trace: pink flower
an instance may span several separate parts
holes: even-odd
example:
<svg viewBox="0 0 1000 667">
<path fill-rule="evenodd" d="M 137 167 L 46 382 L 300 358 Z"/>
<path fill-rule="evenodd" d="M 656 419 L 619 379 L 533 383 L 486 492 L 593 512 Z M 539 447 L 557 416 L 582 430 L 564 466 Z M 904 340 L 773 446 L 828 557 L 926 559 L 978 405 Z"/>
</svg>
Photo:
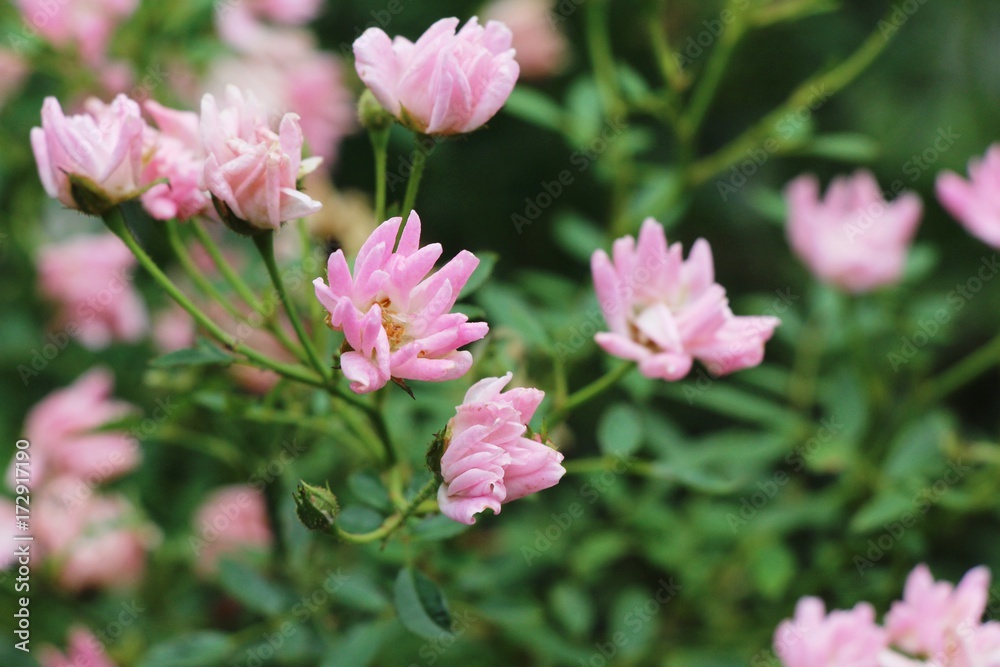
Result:
<svg viewBox="0 0 1000 667">
<path fill-rule="evenodd" d="M 879 657 L 887 647 L 886 633 L 875 623 L 875 610 L 866 603 L 859 604 L 849 611 L 834 611 L 827 615 L 822 601 L 817 598 L 807 597 L 797 603 L 794 619 L 784 621 L 779 625 L 774 638 L 775 651 L 785 667 L 880 667 Z"/>
<path fill-rule="evenodd" d="M 525 437 L 528 423 L 544 397 L 544 392 L 531 388 L 516 388 L 500 393 L 511 380 L 512 373 L 501 378 L 486 378 L 472 386 L 447 427 L 441 466 L 443 481 L 438 493 L 439 505 L 443 514 L 456 521 L 470 525 L 475 523 L 475 515 L 487 509 L 499 515 L 502 504 L 554 486 L 566 472 L 561 464 L 563 455 L 536 439 Z"/>
<path fill-rule="evenodd" d="M 249 21 L 267 20 L 275 23 L 291 25 L 302 25 L 314 19 L 319 13 L 322 6 L 322 0 L 242 0 L 237 3 L 223 4 L 217 14 L 217 22 L 220 31 L 224 37 L 227 33 L 226 25 L 233 22 L 242 25 Z"/>
<path fill-rule="evenodd" d="M 78 339 L 88 349 L 100 349 L 106 347 L 114 340 L 133 342 L 139 340 L 148 329 L 148 318 L 145 306 L 132 284 L 132 270 L 136 263 L 135 258 L 122 241 L 109 232 L 101 235 L 79 236 L 42 247 L 36 261 L 40 293 L 58 306 L 54 326 L 59 332 Z"/>
<path fill-rule="evenodd" d="M 212 95 L 205 95 L 202 102 L 201 133 L 207 156 L 204 175 L 205 181 L 225 221 L 237 225 L 237 231 L 252 233 L 256 230 L 276 230 L 284 222 L 314 213 L 322 206 L 297 189 L 297 180 L 316 166 L 315 160 L 301 161 L 303 137 L 296 114 L 289 113 L 282 117 L 278 134 L 270 130 L 264 111 L 252 95 L 245 98 L 237 88 L 227 88 L 226 105 L 220 109 Z"/>
<path fill-rule="evenodd" d="M 166 178 L 167 183 L 155 185 L 142 195 L 142 202 L 149 215 L 157 219 L 166 220 L 174 219 L 187 220 L 203 212 L 209 206 L 210 200 L 203 188 L 202 181 L 204 166 L 199 137 L 199 120 L 197 114 L 166 108 L 154 101 L 147 101 L 144 108 L 156 122 L 158 130 L 148 128 L 146 134 L 147 157 L 142 176 L 144 185 Z"/>
<path fill-rule="evenodd" d="M 95 99 L 87 101 L 87 114 L 65 117 L 57 99 L 46 97 L 42 110 L 42 128 L 32 128 L 31 141 L 42 183 L 47 193 L 68 207 L 94 214 L 102 213 L 103 209 L 139 195 L 141 184 L 144 124 L 137 103 L 120 94 L 109 106 Z M 76 202 L 71 190 L 70 175 L 87 180 L 104 201 L 98 206 L 88 201 Z"/>
<path fill-rule="evenodd" d="M 16 0 L 25 22 L 37 30 L 44 38 L 57 47 L 74 47 L 78 49 L 85 63 L 93 67 L 100 66 L 105 56 L 108 44 L 118 24 L 133 13 L 138 5 L 138 0 L 60 0 L 56 3 L 49 0 Z"/>
<path fill-rule="evenodd" d="M 316 296 L 329 313 L 328 323 L 334 330 L 343 331 L 350 350 L 341 355 L 341 368 L 353 391 L 365 394 L 381 388 L 392 378 L 431 381 L 444 381 L 462 377 L 472 365 L 471 353 L 457 349 L 484 337 L 488 331 L 487 323 L 469 323 L 466 315 L 450 312 L 461 291 L 478 264 L 478 258 L 465 250 L 431 276 L 426 276 L 443 252 L 440 243 L 419 248 L 421 225 L 419 216 L 412 211 L 397 248 L 393 249 L 402 218 L 393 218 L 380 225 L 364 244 L 355 261 L 353 278 L 342 250 L 332 253 L 328 263 L 329 287 L 319 277 L 314 281 Z"/>
<path fill-rule="evenodd" d="M 512 44 L 516 52 L 516 60 L 519 65 L 522 78 L 539 79 L 548 77 L 561 71 L 567 60 L 567 40 L 551 19 L 554 2 L 550 0 L 493 0 L 484 11 L 484 18 L 502 23 L 509 27 L 513 36 Z"/>
<path fill-rule="evenodd" d="M 195 322 L 187 312 L 175 304 L 171 305 L 157 313 L 154 317 L 152 336 L 158 350 L 164 354 L 192 347 L 195 342 L 195 335 L 196 331 Z"/>
<path fill-rule="evenodd" d="M 10 97 L 14 95 L 21 87 L 30 72 L 29 66 L 25 59 L 16 52 L 8 49 L 0 49 L 0 109 L 4 106 Z"/>
<path fill-rule="evenodd" d="M 252 486 L 244 485 L 234 485 L 219 489 L 209 496 L 198 510 L 194 522 L 196 529 L 196 539 L 191 543 L 198 558 L 197 567 L 204 575 L 217 571 L 219 562 L 223 557 L 247 551 L 265 551 L 270 548 L 273 538 L 267 515 L 265 500 L 263 494 Z"/>
<path fill-rule="evenodd" d="M 107 370 L 96 368 L 80 377 L 70 386 L 50 394 L 31 409 L 26 418 L 24 437 L 30 442 L 31 470 L 32 484 L 38 484 L 58 476 L 76 478 L 90 485 L 114 479 L 134 469 L 139 464 L 140 454 L 135 439 L 123 431 L 96 431 L 107 424 L 123 419 L 137 410 L 131 404 L 111 398 L 114 377 Z M 7 474 L 9 484 L 14 478 L 13 463 Z"/>
<path fill-rule="evenodd" d="M 924 565 L 917 565 L 907 578 L 902 601 L 894 603 L 886 617 L 885 624 L 891 640 L 902 649 L 912 654 L 940 655 L 949 651 L 949 646 L 955 643 L 961 628 L 967 629 L 980 624 L 989 597 L 990 571 L 984 567 L 978 567 L 968 571 L 956 588 L 946 582 L 935 582 L 928 567 Z"/>
<path fill-rule="evenodd" d="M 235 45 L 240 52 L 236 57 L 215 60 L 209 73 L 206 90 L 223 90 L 227 84 L 235 84 L 242 89 L 253 93 L 272 117 L 292 111 L 299 113 L 302 132 L 311 153 L 322 157 L 324 166 L 329 169 L 334 164 L 338 146 L 343 137 L 356 128 L 356 111 L 353 98 L 345 83 L 342 63 L 337 56 L 318 50 L 313 35 L 306 30 L 280 29 L 258 26 L 253 29 L 238 31 L 240 41 Z"/>
<path fill-rule="evenodd" d="M 43 647 L 39 657 L 39 663 L 41 667 L 117 667 L 106 656 L 102 643 L 86 628 L 74 627 L 70 631 L 68 648 L 66 654 L 62 654 L 53 647 Z"/>
<path fill-rule="evenodd" d="M 861 293 L 898 282 L 902 274 L 908 249 L 922 216 L 922 202 L 916 193 L 905 193 L 888 204 L 872 174 L 863 170 L 850 177 L 839 177 L 832 182 L 824 200 L 820 199 L 818 180 L 810 175 L 801 176 L 787 186 L 785 196 L 789 210 L 788 235 L 792 248 L 820 280 L 854 293 Z"/>
<path fill-rule="evenodd" d="M 65 589 L 76 592 L 94 588 L 119 588 L 133 586 L 141 580 L 145 570 L 146 553 L 157 541 L 158 533 L 148 525 L 141 522 L 134 507 L 123 496 L 95 494 L 76 479 L 62 478 L 49 482 L 38 496 L 38 511 L 35 515 L 33 530 L 46 560 L 53 563 L 59 584 Z"/>
<path fill-rule="evenodd" d="M 983 159 L 972 159 L 968 165 L 969 178 L 968 182 L 954 172 L 947 171 L 940 174 L 937 180 L 936 188 L 938 198 L 946 210 L 963 224 L 969 233 L 995 248 L 1000 248 L 1000 143 L 990 146 Z"/>
<path fill-rule="evenodd" d="M 687 260 L 683 260 L 681 244 L 668 247 L 663 227 L 652 218 L 643 223 L 637 242 L 631 237 L 623 237 L 614 242 L 612 259 L 602 250 L 595 251 L 591 261 L 595 290 L 610 331 L 596 334 L 595 340 L 609 354 L 637 362 L 644 376 L 674 381 L 688 375 L 695 357 L 707 365 L 712 374 L 721 375 L 761 364 L 764 352 L 764 345 L 781 321 L 773 317 L 737 317 L 730 311 L 724 288 L 714 282 L 714 268 L 710 245 L 701 238 L 695 243 Z"/>
<path fill-rule="evenodd" d="M 511 46 L 512 36 L 508 27 L 491 21 L 483 28 L 474 17 L 456 34 L 459 22 L 455 17 L 438 20 L 414 43 L 400 36 L 392 40 L 380 28 L 369 28 L 354 43 L 357 73 L 382 106 L 409 128 L 417 132 L 433 135 L 447 135 L 471 132 L 484 124 L 498 112 L 513 90 L 519 71 Z"/>
<path fill-rule="evenodd" d="M 25 513 L 25 509 L 30 510 L 30 506 L 17 511 L 15 503 L 5 498 L 0 498 L 0 572 L 17 563 L 15 552 L 18 543 L 13 539 L 18 533 L 15 529 L 15 520 L 31 515 Z"/>
</svg>

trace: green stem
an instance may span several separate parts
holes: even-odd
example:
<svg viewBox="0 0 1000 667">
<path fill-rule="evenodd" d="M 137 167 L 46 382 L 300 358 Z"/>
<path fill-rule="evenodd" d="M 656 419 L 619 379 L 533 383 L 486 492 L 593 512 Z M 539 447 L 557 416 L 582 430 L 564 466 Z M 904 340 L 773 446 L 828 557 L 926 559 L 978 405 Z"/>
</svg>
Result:
<svg viewBox="0 0 1000 667">
<path fill-rule="evenodd" d="M 201 244 L 209 255 L 225 280 L 249 306 L 262 315 L 266 315 L 263 306 L 249 287 L 232 268 L 212 238 L 200 223 L 196 220 L 191 220 L 190 226 Z"/>
<path fill-rule="evenodd" d="M 726 28 L 709 59 L 693 93 L 685 118 L 685 130 L 688 142 L 695 140 L 720 85 L 724 74 L 735 50 L 744 33 L 744 27 L 741 20 L 737 20 L 730 27 Z M 734 11 L 730 2 L 730 11 Z"/>
<path fill-rule="evenodd" d="M 190 300 L 162 271 L 136 240 L 126 225 L 120 208 L 116 207 L 105 214 L 103 218 L 108 228 L 120 238 L 134 254 L 141 265 L 167 293 L 176 302 L 206 331 L 228 349 L 247 358 L 251 365 L 273 371 L 285 377 L 314 386 L 323 387 L 327 386 L 323 379 L 314 375 L 301 367 L 281 363 L 241 343 L 233 336 L 225 332 Z"/>
<path fill-rule="evenodd" d="M 375 188 L 376 192 L 375 201 L 375 218 L 377 224 L 384 221 L 386 216 L 387 182 L 387 163 L 388 149 L 391 127 L 386 128 L 370 130 L 370 138 L 374 152 L 375 164 Z"/>
<path fill-rule="evenodd" d="M 881 31 L 875 31 L 868 38 L 852 55 L 829 71 L 811 77 L 797 87 L 785 102 L 725 147 L 693 164 L 687 174 L 688 181 L 692 186 L 701 184 L 741 160 L 748 150 L 754 150 L 762 141 L 776 136 L 781 123 L 788 114 L 837 93 L 853 81 L 870 66 L 891 40 L 895 33 L 883 35 Z M 819 99 L 817 91 L 825 97 Z"/>
<path fill-rule="evenodd" d="M 428 157 L 427 153 L 422 147 L 419 140 L 420 135 L 415 135 L 415 142 L 416 148 L 413 154 L 414 158 L 411 173 L 408 181 L 403 203 L 400 213 L 402 217 L 402 222 L 397 237 L 397 242 L 401 235 L 406 224 L 409 213 L 413 210 L 419 190 Z"/>
<path fill-rule="evenodd" d="M 322 363 L 317 351 L 302 324 L 296 309 L 290 299 L 284 285 L 274 257 L 274 231 L 267 231 L 253 236 L 254 242 L 264 261 L 273 284 L 286 311 L 298 338 L 315 369 L 324 379 L 328 379 L 331 374 L 330 369 Z"/>
<path fill-rule="evenodd" d="M 655 14 L 648 21 L 649 35 L 661 72 L 672 93 L 678 93 L 686 88 L 690 82 L 687 75 L 675 58 L 670 46 L 669 37 L 661 17 Z"/>
<path fill-rule="evenodd" d="M 625 363 L 610 371 L 600 378 L 570 395 L 561 405 L 557 406 L 546 421 L 549 429 L 563 422 L 572 411 L 600 395 L 614 386 L 630 372 L 636 365 L 632 363 Z"/>
<path fill-rule="evenodd" d="M 434 494 L 440 485 L 440 479 L 434 478 L 429 481 L 411 501 L 407 507 L 387 518 L 380 527 L 367 533 L 359 534 L 350 533 L 342 529 L 334 523 L 334 528 L 338 537 L 347 541 L 360 544 L 369 543 L 381 540 L 386 540 L 399 528 L 404 524 L 406 520 L 416 512 L 420 506 Z"/>
<path fill-rule="evenodd" d="M 959 389 L 1000 363 L 1000 334 L 988 343 L 952 367 L 930 382 L 930 387 L 926 395 L 932 400 L 937 400 L 945 397 Z"/>
<path fill-rule="evenodd" d="M 184 273 L 201 292 L 224 308 L 233 318 L 244 319 L 242 315 L 201 272 L 195 264 L 182 241 L 175 220 L 165 221 L 165 227 L 168 241 Z"/>
</svg>

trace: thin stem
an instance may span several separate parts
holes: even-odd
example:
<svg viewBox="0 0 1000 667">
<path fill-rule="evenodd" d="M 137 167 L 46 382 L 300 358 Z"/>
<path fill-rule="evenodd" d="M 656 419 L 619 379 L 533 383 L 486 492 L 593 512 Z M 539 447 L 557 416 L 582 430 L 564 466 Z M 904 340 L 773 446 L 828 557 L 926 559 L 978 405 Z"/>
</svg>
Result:
<svg viewBox="0 0 1000 667">
<path fill-rule="evenodd" d="M 614 386 L 630 372 L 636 365 L 632 363 L 627 363 L 619 366 L 593 382 L 570 395 L 564 402 L 553 411 L 546 421 L 550 428 L 563 422 L 572 411 L 600 395 Z"/>
<path fill-rule="evenodd" d="M 690 185 L 699 185 L 745 157 L 746 151 L 755 149 L 762 140 L 776 137 L 780 124 L 789 113 L 836 94 L 859 76 L 888 45 L 895 33 L 884 35 L 879 31 L 875 31 L 868 38 L 853 54 L 829 71 L 811 77 L 797 87 L 785 102 L 725 147 L 693 164 L 686 174 Z"/>
<path fill-rule="evenodd" d="M 387 182 L 386 178 L 388 149 L 391 127 L 380 129 L 372 129 L 369 134 L 374 153 L 375 163 L 375 219 L 377 223 L 383 222 L 386 216 Z"/>
<path fill-rule="evenodd" d="M 408 181 L 400 214 L 403 219 L 397 239 L 401 236 L 410 212 L 413 210 L 419 190 L 420 185 L 425 169 L 428 156 L 426 151 L 420 145 L 420 136 L 416 134 L 415 139 L 416 149 L 413 154 L 413 161 L 412 170 Z"/>
<path fill-rule="evenodd" d="M 711 55 L 693 93 L 685 118 L 685 130 L 688 141 L 694 141 L 699 131 L 718 89 L 735 49 L 744 33 L 744 27 L 741 20 L 738 20 L 726 29 Z"/>
<path fill-rule="evenodd" d="M 347 541 L 360 544 L 374 542 L 380 540 L 386 540 L 399 528 L 404 524 L 406 520 L 416 512 L 421 505 L 435 493 L 440 485 L 440 481 L 436 477 L 429 481 L 411 501 L 407 507 L 388 517 L 379 528 L 367 533 L 359 534 L 349 533 L 334 523 L 334 528 L 338 537 Z"/>
<path fill-rule="evenodd" d="M 684 90 L 690 83 L 688 76 L 683 70 L 680 64 L 675 57 L 670 46 L 669 37 L 663 22 L 658 15 L 653 14 L 648 23 L 649 35 L 661 72 L 672 93 L 677 93 Z"/>
<path fill-rule="evenodd" d="M 327 384 L 323 380 L 301 367 L 281 363 L 241 343 L 233 336 L 225 332 L 189 299 L 162 271 L 136 240 L 126 225 L 120 208 L 116 207 L 104 215 L 104 220 L 108 228 L 120 238 L 129 248 L 143 267 L 176 303 L 191 315 L 194 320 L 214 338 L 230 350 L 247 358 L 249 365 L 273 371 L 285 377 L 314 386 L 326 388 Z"/>
<path fill-rule="evenodd" d="M 274 257 L 274 231 L 267 231 L 253 236 L 254 242 L 264 261 L 273 284 L 285 309 L 298 338 L 315 369 L 325 379 L 329 378 L 331 372 L 322 362 L 310 338 L 306 333 L 296 310 L 288 295 Z"/>
<path fill-rule="evenodd" d="M 932 400 L 944 398 L 967 384 L 1000 363 L 1000 334 L 988 343 L 931 381 L 927 396 Z"/>
<path fill-rule="evenodd" d="M 191 220 L 190 225 L 199 241 L 211 258 L 225 280 L 249 306 L 262 315 L 266 315 L 264 308 L 253 292 L 237 273 L 233 269 L 223 255 L 221 251 L 209 234 L 197 220 Z"/>
<path fill-rule="evenodd" d="M 243 318 L 242 314 L 219 291 L 204 275 L 197 267 L 182 241 L 175 220 L 166 221 L 165 225 L 168 241 L 184 273 L 201 292 L 221 306 L 234 318 Z"/>
</svg>

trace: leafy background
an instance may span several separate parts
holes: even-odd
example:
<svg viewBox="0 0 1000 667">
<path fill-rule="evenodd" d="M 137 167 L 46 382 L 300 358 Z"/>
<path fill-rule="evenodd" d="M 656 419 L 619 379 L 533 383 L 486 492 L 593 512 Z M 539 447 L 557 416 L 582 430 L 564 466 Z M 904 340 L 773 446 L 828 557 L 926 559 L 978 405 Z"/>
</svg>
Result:
<svg viewBox="0 0 1000 667">
<path fill-rule="evenodd" d="M 631 229 L 647 214 L 665 221 L 671 241 L 711 240 L 718 272 L 738 315 L 778 310 L 783 320 L 763 367 L 714 382 L 704 374 L 670 385 L 633 377 L 553 433 L 569 460 L 598 461 L 590 472 L 578 469 L 554 489 L 508 507 L 469 530 L 438 518 L 425 519 L 389 545 L 353 546 L 309 534 L 294 519 L 290 493 L 296 481 L 329 482 L 346 507 L 343 519 L 360 527 L 377 523 L 387 504 L 379 478 L 342 443 L 338 418 L 322 395 L 285 385 L 264 400 L 238 394 L 223 375 L 210 369 L 151 369 L 151 345 L 117 346 L 97 356 L 72 343 L 25 386 L 17 372 L 46 341 L 47 306 L 37 298 L 32 256 L 47 233 L 38 222 L 53 213 L 38 184 L 26 138 L 44 97 L 64 84 L 37 74 L 19 99 L 1 111 L 0 201 L 2 245 L 0 426 L 12 446 L 29 406 L 98 362 L 116 370 L 117 392 L 152 412 L 160 399 L 170 406 L 168 418 L 143 440 L 144 466 L 114 486 L 139 502 L 165 535 L 136 594 L 69 597 L 36 573 L 31 605 L 35 640 L 62 644 L 71 620 L 111 632 L 124 603 L 143 608 L 109 647 L 122 665 L 457 665 L 472 664 L 721 666 L 771 664 L 770 635 L 801 595 L 814 594 L 841 608 L 867 599 L 884 612 L 914 564 L 928 561 L 939 577 L 955 580 L 975 564 L 998 564 L 998 375 L 990 373 L 941 399 L 913 405 L 927 380 L 997 334 L 1000 284 L 989 282 L 959 311 L 946 298 L 994 254 L 947 217 L 933 198 L 933 178 L 942 167 L 958 170 L 996 138 L 1000 61 L 992 57 L 1000 25 L 1000 5 L 986 0 L 896 3 L 915 8 L 887 51 L 858 81 L 811 114 L 796 154 L 772 157 L 725 202 L 716 185 L 729 171 L 658 206 L 676 183 L 676 151 L 662 123 L 637 113 L 614 143 L 639 174 L 627 200 Z M 585 43 L 586 0 L 563 24 L 575 56 L 567 73 L 530 89 L 483 131 L 439 146 L 433 153 L 419 202 L 428 241 L 497 254 L 493 277 L 470 298 L 494 326 L 489 341 L 477 348 L 477 377 L 518 369 L 519 380 L 550 389 L 563 362 L 572 388 L 599 376 L 608 363 L 590 341 L 595 308 L 586 261 L 593 248 L 606 245 L 614 167 L 608 150 L 520 234 L 512 221 L 602 128 Z M 904 285 L 851 300 L 815 285 L 785 243 L 779 189 L 806 169 L 826 179 L 861 165 L 872 168 L 884 185 L 899 179 L 923 196 L 927 209 Z M 890 4 L 854 1 L 838 10 L 752 32 L 739 46 L 699 140 L 703 154 L 722 146 L 782 101 L 798 82 L 853 50 L 873 31 Z M 192 575 L 191 516 L 210 489 L 257 475 L 276 469 L 267 488 L 280 539 L 274 554 L 259 563 L 230 565 L 212 582 Z M 181 51 L 206 62 L 216 54 L 207 2 L 144 3 L 116 47 L 146 67 Z M 463 396 L 464 382 L 419 387 L 417 403 L 397 392 L 389 394 L 390 428 L 420 470 L 425 447 Z M 609 31 L 623 77 L 661 87 L 643 26 L 652 2 L 614 0 Z M 330 2 L 315 29 L 326 48 L 339 51 L 387 2 Z M 477 4 L 455 0 L 421 3 L 403 0 L 387 31 L 414 37 L 440 15 L 472 16 Z M 359 134 L 346 141 L 334 179 L 340 187 L 371 190 L 372 165 L 368 140 Z M 665 12 L 669 33 L 680 44 L 720 14 L 722 3 L 676 1 Z M 950 316 L 897 372 L 890 359 L 943 307 Z M 4 665 L 34 664 L 4 642 L 0 654 Z M 411 147 L 402 131 L 394 136 L 390 168 Z M 267 418 L 268 408 L 291 410 L 298 417 L 286 425 Z M 935 152 L 933 165 L 912 177 L 915 156 Z M 441 633 L 441 590 L 452 617 L 452 633 Z M 302 451 L 290 465 L 275 465 L 283 445 Z M 144 275 L 136 278 L 152 304 L 164 301 Z M 818 375 L 812 386 L 801 365 L 818 355 Z M 933 148 L 941 131 L 958 136 L 943 153 Z M 5 609 L 15 605 L 9 581 L 2 588 Z M 17 13 L 5 3 L 0 17 L 13 26 Z M 916 518 L 912 527 L 896 528 L 908 512 Z M 614 459 L 629 462 L 623 474 L 610 467 Z"/>
</svg>

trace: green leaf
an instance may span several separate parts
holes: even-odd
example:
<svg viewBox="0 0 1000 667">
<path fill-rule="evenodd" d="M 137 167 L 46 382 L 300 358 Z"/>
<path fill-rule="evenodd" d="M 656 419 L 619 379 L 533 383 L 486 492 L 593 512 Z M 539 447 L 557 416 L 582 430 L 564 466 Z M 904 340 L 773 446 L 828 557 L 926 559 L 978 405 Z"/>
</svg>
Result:
<svg viewBox="0 0 1000 667">
<path fill-rule="evenodd" d="M 596 612 L 593 600 L 585 591 L 576 584 L 562 582 L 555 585 L 551 591 L 549 599 L 554 615 L 559 621 L 572 635 L 580 637 L 585 636 L 592 628 L 595 620 Z"/>
<path fill-rule="evenodd" d="M 597 427 L 597 440 L 602 451 L 605 455 L 627 457 L 637 451 L 643 442 L 644 436 L 642 415 L 635 407 L 620 402 L 604 412 Z"/>
<path fill-rule="evenodd" d="M 269 617 L 277 616 L 286 608 L 288 600 L 284 590 L 279 586 L 267 580 L 252 568 L 242 563 L 224 558 L 219 566 L 219 582 L 228 594 L 248 608 Z"/>
<path fill-rule="evenodd" d="M 411 568 L 403 568 L 397 577 L 394 589 L 394 600 L 400 620 L 407 629 L 421 637 L 428 639 L 439 639 L 443 637 L 451 637 L 452 620 L 442 593 L 434 583 L 420 572 Z"/>
<path fill-rule="evenodd" d="M 794 578 L 797 570 L 795 559 L 792 553 L 781 543 L 772 543 L 758 549 L 754 549 L 750 564 L 751 573 L 759 591 L 768 599 L 778 599 L 783 595 Z"/>
<path fill-rule="evenodd" d="M 449 539 L 467 531 L 469 526 L 455 521 L 443 515 L 437 515 L 425 518 L 411 527 L 410 532 L 414 539 L 428 541 L 433 541 Z"/>
<path fill-rule="evenodd" d="M 234 647 L 228 636 L 218 632 L 200 632 L 173 639 L 154 646 L 140 663 L 138 667 L 216 667 L 226 661 Z"/>
<path fill-rule="evenodd" d="M 588 264 L 594 251 L 604 247 L 605 241 L 604 232 L 594 223 L 576 214 L 570 213 L 563 213 L 556 217 L 553 224 L 553 237 L 557 244 L 572 257 Z"/>
<path fill-rule="evenodd" d="M 479 264 L 461 292 L 458 299 L 460 301 L 467 298 L 474 293 L 488 281 L 492 274 L 499 258 L 496 252 L 481 252 L 476 255 L 479 260 Z"/>
<path fill-rule="evenodd" d="M 561 133 L 565 124 L 565 118 L 563 110 L 557 103 L 538 91 L 518 86 L 512 92 L 504 106 L 505 112 L 529 123 Z"/>
<path fill-rule="evenodd" d="M 338 516 L 338 525 L 344 530 L 350 533 L 360 534 L 369 532 L 378 528 L 382 523 L 384 519 L 382 514 L 373 509 L 357 505 L 352 505 L 344 508 Z"/>
<path fill-rule="evenodd" d="M 508 287 L 494 284 L 488 284 L 479 291 L 477 297 L 486 309 L 491 321 L 510 328 L 517 332 L 528 342 L 538 347 L 548 349 L 550 341 L 548 334 L 539 322 L 539 318 L 531 306 L 524 302 L 518 293 Z"/>
<path fill-rule="evenodd" d="M 204 338 L 198 337 L 195 347 L 176 351 L 162 356 L 151 361 L 150 365 L 156 368 L 170 368 L 186 366 L 229 365 L 235 361 L 235 357 L 228 354 Z"/>
<path fill-rule="evenodd" d="M 379 477 L 370 471 L 361 471 L 350 476 L 348 480 L 348 486 L 356 500 L 376 509 L 384 511 L 392 510 L 392 504 L 388 492 Z"/>
<path fill-rule="evenodd" d="M 913 513 L 915 509 L 913 497 L 894 490 L 889 490 L 881 493 L 865 505 L 855 514 L 850 523 L 850 529 L 857 533 L 865 533 L 882 528 L 883 524 L 895 522 L 908 512 Z"/>
<path fill-rule="evenodd" d="M 333 644 L 325 661 L 321 662 L 321 667 L 365 667 L 373 662 L 382 647 L 391 645 L 391 639 L 396 633 L 398 626 L 394 620 L 383 620 L 354 626 L 341 638 Z"/>
<path fill-rule="evenodd" d="M 861 134 L 830 134 L 817 137 L 796 151 L 798 153 L 833 160 L 852 163 L 862 163 L 871 162 L 879 156 L 879 144 L 874 140 Z"/>
</svg>

